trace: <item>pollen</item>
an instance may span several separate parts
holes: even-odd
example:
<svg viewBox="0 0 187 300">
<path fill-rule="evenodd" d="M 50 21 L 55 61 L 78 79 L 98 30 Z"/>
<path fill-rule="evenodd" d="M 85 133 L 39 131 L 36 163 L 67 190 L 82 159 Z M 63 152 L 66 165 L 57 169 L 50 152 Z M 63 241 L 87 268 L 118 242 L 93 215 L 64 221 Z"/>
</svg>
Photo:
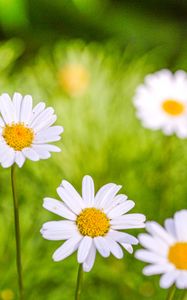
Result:
<svg viewBox="0 0 187 300">
<path fill-rule="evenodd" d="M 179 242 L 171 246 L 168 253 L 168 257 L 169 261 L 175 265 L 177 269 L 186 270 L 187 270 L 187 242 Z"/>
<path fill-rule="evenodd" d="M 76 222 L 79 232 L 84 236 L 89 236 L 93 238 L 95 237 L 102 236 L 106 235 L 109 230 L 110 226 L 110 222 L 105 213 L 98 209 L 94 208 L 85 208 L 78 216 Z"/>
<path fill-rule="evenodd" d="M 34 134 L 33 130 L 27 127 L 22 123 L 14 124 L 14 123 L 10 125 L 6 125 L 6 126 L 3 130 L 3 134 L 2 132 L 3 137 L 8 145 L 16 151 L 20 151 L 25 148 L 31 146 L 32 142 L 33 142 Z"/>
<path fill-rule="evenodd" d="M 172 99 L 168 99 L 166 100 L 162 103 L 162 107 L 164 111 L 168 114 L 172 116 L 178 116 L 184 113 L 185 109 L 185 108 L 184 104 L 178 101 Z"/>
</svg>

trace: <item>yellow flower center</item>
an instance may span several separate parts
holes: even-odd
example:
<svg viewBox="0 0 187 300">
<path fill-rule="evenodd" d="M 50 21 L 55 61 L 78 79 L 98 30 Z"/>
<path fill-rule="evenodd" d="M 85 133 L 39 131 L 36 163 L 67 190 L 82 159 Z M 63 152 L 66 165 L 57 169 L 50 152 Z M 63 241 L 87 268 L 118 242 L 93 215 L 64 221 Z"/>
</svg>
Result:
<svg viewBox="0 0 187 300">
<path fill-rule="evenodd" d="M 13 300 L 14 299 L 14 295 L 12 291 L 13 290 L 5 289 L 7 290 L 3 290 L 0 294 L 0 299 L 5 300 Z"/>
<path fill-rule="evenodd" d="M 2 134 L 7 144 L 12 148 L 17 151 L 20 151 L 25 148 L 30 146 L 32 143 L 34 137 L 34 133 L 33 130 L 27 127 L 22 123 L 17 123 L 19 124 L 14 124 L 8 125 L 3 129 L 3 133 Z"/>
<path fill-rule="evenodd" d="M 184 104 L 178 101 L 172 99 L 168 99 L 166 100 L 162 103 L 162 107 L 164 111 L 170 115 L 174 116 L 178 116 L 184 113 L 185 109 L 185 108 Z"/>
<path fill-rule="evenodd" d="M 60 70 L 59 75 L 59 82 L 62 87 L 65 91 L 67 93 L 71 95 L 78 95 L 83 94 L 86 90 L 89 84 L 89 74 L 87 70 L 83 65 L 75 64 L 71 64 L 64 66 L 64 68 Z"/>
<path fill-rule="evenodd" d="M 109 231 L 110 225 L 109 219 L 107 218 L 106 214 L 101 211 L 101 210 L 94 208 L 85 208 L 78 216 L 76 222 L 77 225 L 80 233 L 85 236 L 89 236 L 93 238 L 99 236 L 103 236 Z"/>
<path fill-rule="evenodd" d="M 169 261 L 175 265 L 177 269 L 186 270 L 187 270 L 187 242 L 179 242 L 171 246 L 168 253 L 168 257 Z"/>
</svg>

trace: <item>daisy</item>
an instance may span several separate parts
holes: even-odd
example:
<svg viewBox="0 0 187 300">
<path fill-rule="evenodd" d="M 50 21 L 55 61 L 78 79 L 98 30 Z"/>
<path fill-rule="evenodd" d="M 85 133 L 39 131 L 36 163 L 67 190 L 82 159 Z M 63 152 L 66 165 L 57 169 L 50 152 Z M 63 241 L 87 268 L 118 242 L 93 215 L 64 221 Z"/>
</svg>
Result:
<svg viewBox="0 0 187 300">
<path fill-rule="evenodd" d="M 187 74 L 183 71 L 177 71 L 174 75 L 168 70 L 162 70 L 153 74 L 146 76 L 144 84 L 140 85 L 137 89 L 134 99 L 134 103 L 137 110 L 137 117 L 141 120 L 144 127 L 149 128 L 155 130 L 160 129 L 167 135 L 171 135 L 175 133 L 178 137 L 183 138 L 187 138 Z"/>
<path fill-rule="evenodd" d="M 64 66 L 59 72 L 59 82 L 62 87 L 66 93 L 72 96 L 79 96 L 84 94 L 87 89 L 89 85 L 89 75 L 88 71 L 84 65 L 73 63 Z"/>
<path fill-rule="evenodd" d="M 50 240 L 66 240 L 53 254 L 53 260 L 58 261 L 62 260 L 69 256 L 78 249 L 77 257 L 78 263 L 83 265 L 83 270 L 88 273 L 93 266 L 96 254 L 96 250 L 104 257 L 108 257 L 111 253 L 120 260 L 123 256 L 123 252 L 121 246 L 130 253 L 134 252 L 132 246 L 138 243 L 137 239 L 131 235 L 125 232 L 119 231 L 120 230 L 135 228 L 141 228 L 145 227 L 145 216 L 141 214 L 125 214 L 134 207 L 135 203 L 131 200 L 127 200 L 127 196 L 122 194 L 116 195 L 121 188 L 121 186 L 111 183 L 104 185 L 95 195 L 94 190 L 94 184 L 93 179 L 89 176 L 84 176 L 82 183 L 82 198 L 70 183 L 64 180 L 62 181 L 61 185 L 57 188 L 57 192 L 62 201 L 50 198 L 45 198 L 43 206 L 46 209 L 68 220 L 53 221 L 45 223 L 41 229 L 41 233 L 44 238 Z"/>
<path fill-rule="evenodd" d="M 22 167 L 26 158 L 36 162 L 40 159 L 46 159 L 50 157 L 50 152 L 60 152 L 59 148 L 48 143 L 60 140 L 60 135 L 63 131 L 63 127 L 59 126 L 50 126 L 55 122 L 57 118 L 52 107 L 45 108 L 45 103 L 42 102 L 38 103 L 33 109 L 32 97 L 29 95 L 23 96 L 18 93 L 14 93 L 12 100 L 8 94 L 5 93 L 0 96 L 0 160 L 2 167 L 6 168 L 11 166 L 15 163 L 20 167 Z"/>
<path fill-rule="evenodd" d="M 146 248 L 146 250 L 140 250 L 136 251 L 135 256 L 142 261 L 150 263 L 152 265 L 147 266 L 143 269 L 143 273 L 146 275 L 162 274 L 160 281 L 160 286 L 163 288 L 169 288 L 172 284 L 176 284 L 177 288 L 182 289 L 187 289 L 187 210 L 182 210 L 175 213 L 174 218 L 166 219 L 164 228 L 154 221 L 146 223 L 146 228 L 149 234 L 140 234 L 139 239 L 142 246 Z"/>
</svg>

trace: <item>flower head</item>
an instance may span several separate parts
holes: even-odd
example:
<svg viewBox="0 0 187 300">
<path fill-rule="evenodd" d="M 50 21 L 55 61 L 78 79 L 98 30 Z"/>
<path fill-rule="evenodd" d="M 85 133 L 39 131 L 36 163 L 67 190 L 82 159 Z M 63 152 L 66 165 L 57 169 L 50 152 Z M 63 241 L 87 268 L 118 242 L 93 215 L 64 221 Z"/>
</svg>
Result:
<svg viewBox="0 0 187 300">
<path fill-rule="evenodd" d="M 125 214 L 134 207 L 135 203 L 131 200 L 127 200 L 127 196 L 122 194 L 116 195 L 121 187 L 113 183 L 105 184 L 95 195 L 94 190 L 94 182 L 90 176 L 84 176 L 82 183 L 82 198 L 69 182 L 63 180 L 60 186 L 57 190 L 58 195 L 64 201 L 60 201 L 50 198 L 45 198 L 43 206 L 48 210 L 68 220 L 53 221 L 45 223 L 41 229 L 41 233 L 44 238 L 50 240 L 67 240 L 54 252 L 53 257 L 54 261 L 58 261 L 62 260 L 70 255 L 78 249 L 78 256 L 77 254 L 78 263 L 82 263 L 84 271 L 90 271 L 94 263 L 96 254 L 96 250 L 104 257 L 108 257 L 111 253 L 119 259 L 123 257 L 123 252 L 120 245 L 125 248 L 128 252 L 133 253 L 132 245 L 137 244 L 138 240 L 131 235 L 125 232 L 119 231 L 120 230 L 135 228 L 141 228 L 145 227 L 145 216 L 141 214 Z"/>
<path fill-rule="evenodd" d="M 42 102 L 38 103 L 33 109 L 32 98 L 30 95 L 23 96 L 18 93 L 14 93 L 12 101 L 9 95 L 4 93 L 0 97 L 0 163 L 5 168 L 9 167 L 15 163 L 20 167 L 22 167 L 26 158 L 36 162 L 40 159 L 46 159 L 50 157 L 50 152 L 60 152 L 59 148 L 48 143 L 60 140 L 60 135 L 63 131 L 63 127 L 59 126 L 51 126 L 56 120 L 56 116 L 52 107 L 45 108 L 45 103 Z"/>
<path fill-rule="evenodd" d="M 140 250 L 136 251 L 135 256 L 142 261 L 150 263 L 152 265 L 147 266 L 143 269 L 143 273 L 146 275 L 162 274 L 160 281 L 160 286 L 163 288 L 169 288 L 172 284 L 176 283 L 176 286 L 180 289 L 187 289 L 187 210 L 182 210 L 175 213 L 174 218 L 166 219 L 164 228 L 157 223 L 153 221 L 151 222 L 147 222 L 146 227 L 148 234 L 140 234 L 139 237 L 140 242 L 147 250 Z"/>
<path fill-rule="evenodd" d="M 85 66 L 83 65 L 74 63 L 66 65 L 60 70 L 59 75 L 59 82 L 62 87 L 66 93 L 72 96 L 78 96 L 84 94 L 84 93 L 88 87 L 89 83 L 89 74 Z"/>
<path fill-rule="evenodd" d="M 171 135 L 175 133 L 178 137 L 183 138 L 187 138 L 187 74 L 183 71 L 177 71 L 174 75 L 168 70 L 162 70 L 153 74 L 146 76 L 144 84 L 138 87 L 134 99 L 134 103 L 136 107 L 137 111 L 137 117 L 141 120 L 144 127 L 149 128 L 155 130 L 160 129 L 167 135 Z"/>
</svg>

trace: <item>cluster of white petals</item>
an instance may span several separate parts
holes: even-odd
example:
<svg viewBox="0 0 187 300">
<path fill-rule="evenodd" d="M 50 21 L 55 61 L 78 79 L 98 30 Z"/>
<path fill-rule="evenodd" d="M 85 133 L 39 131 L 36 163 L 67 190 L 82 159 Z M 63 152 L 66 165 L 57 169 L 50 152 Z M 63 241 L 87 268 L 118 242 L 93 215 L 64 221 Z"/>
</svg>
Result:
<svg viewBox="0 0 187 300">
<path fill-rule="evenodd" d="M 149 128 L 155 130 L 161 129 L 166 135 L 171 135 L 175 133 L 179 138 L 187 138 L 187 73 L 181 70 L 178 71 L 174 74 L 168 70 L 164 69 L 153 74 L 148 74 L 145 78 L 144 84 L 138 86 L 134 99 L 134 103 L 137 111 L 137 116 L 141 121 L 144 127 Z"/>
<path fill-rule="evenodd" d="M 167 219 L 165 221 L 165 226 L 164 228 L 157 223 L 153 221 L 147 222 L 146 227 L 148 233 L 139 235 L 139 239 L 141 244 L 145 249 L 143 249 L 136 251 L 135 255 L 138 259 L 151 264 L 143 269 L 143 273 L 146 275 L 162 274 L 160 281 L 160 286 L 163 288 L 168 288 L 175 283 L 178 289 L 187 289 L 187 210 L 182 210 L 180 211 L 176 212 L 173 218 Z"/>
<path fill-rule="evenodd" d="M 104 257 L 108 257 L 110 253 L 120 260 L 123 256 L 123 252 L 121 246 L 126 249 L 129 253 L 133 252 L 132 245 L 138 244 L 138 240 L 133 236 L 125 232 L 119 231 L 134 228 L 141 228 L 145 227 L 145 216 L 141 214 L 126 214 L 136 205 L 132 200 L 128 200 L 126 195 L 121 194 L 116 195 L 121 187 L 113 183 L 105 184 L 95 195 L 94 186 L 94 182 L 90 176 L 84 176 L 82 183 L 82 198 L 80 195 L 69 182 L 63 180 L 57 192 L 62 201 L 50 198 L 45 198 L 43 206 L 48 210 L 66 219 L 67 220 L 53 221 L 45 223 L 41 229 L 41 233 L 45 239 L 52 240 L 67 240 L 53 253 L 53 260 L 60 261 L 67 257 L 77 250 L 78 252 L 77 257 L 78 263 L 83 264 L 83 268 L 86 272 L 90 271 L 94 263 L 96 254 L 96 250 Z"/>
<path fill-rule="evenodd" d="M 0 96 L 0 162 L 3 168 L 11 167 L 15 162 L 21 168 L 27 158 L 33 161 L 37 161 L 41 159 L 46 159 L 50 157 L 50 152 L 57 152 L 61 151 L 59 148 L 49 143 L 60 140 L 60 135 L 63 131 L 63 126 L 52 126 L 57 118 L 52 107 L 46 108 L 44 101 L 39 103 L 33 108 L 33 101 L 30 95 L 23 96 L 19 93 L 14 93 L 12 100 L 8 94 L 5 93 Z"/>
</svg>

